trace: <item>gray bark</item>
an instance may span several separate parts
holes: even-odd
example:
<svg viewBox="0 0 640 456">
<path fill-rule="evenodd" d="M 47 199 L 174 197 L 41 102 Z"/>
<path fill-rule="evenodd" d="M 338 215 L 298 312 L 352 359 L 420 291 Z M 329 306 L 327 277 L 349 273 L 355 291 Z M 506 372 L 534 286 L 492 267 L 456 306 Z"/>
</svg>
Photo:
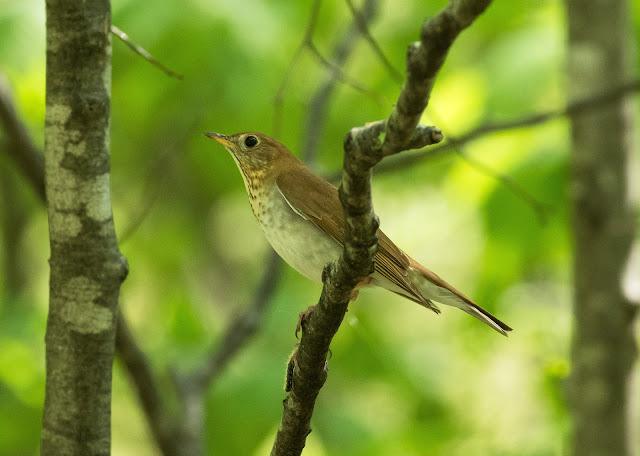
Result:
<svg viewBox="0 0 640 456">
<path fill-rule="evenodd" d="M 110 0 L 88 0 L 82 3 L 68 0 L 46 0 L 47 36 L 45 146 L 45 187 L 47 200 L 51 254 L 50 261 L 50 296 L 46 338 L 46 388 L 42 432 L 42 455 L 108 455 L 110 451 L 110 421 L 111 381 L 119 288 L 128 271 L 126 260 L 119 252 L 114 229 L 110 197 L 109 125 L 111 71 Z"/>
<path fill-rule="evenodd" d="M 626 299 L 621 288 L 623 271 L 630 252 L 635 229 L 634 218 L 628 198 L 627 165 L 632 146 L 632 115 L 629 97 L 621 97 L 594 110 L 571 114 L 572 142 L 572 186 L 573 226 L 575 241 L 574 276 L 574 328 L 572 350 L 572 374 L 570 380 L 570 400 L 574 429 L 572 452 L 577 456 L 632 455 L 629 424 L 629 404 L 632 369 L 636 356 L 633 328 L 636 307 Z M 597 1 L 589 0 L 567 0 L 569 28 L 569 97 L 573 100 L 600 89 L 607 89 L 620 84 L 629 73 L 630 37 L 629 28 L 630 6 L 626 0 Z"/>
</svg>

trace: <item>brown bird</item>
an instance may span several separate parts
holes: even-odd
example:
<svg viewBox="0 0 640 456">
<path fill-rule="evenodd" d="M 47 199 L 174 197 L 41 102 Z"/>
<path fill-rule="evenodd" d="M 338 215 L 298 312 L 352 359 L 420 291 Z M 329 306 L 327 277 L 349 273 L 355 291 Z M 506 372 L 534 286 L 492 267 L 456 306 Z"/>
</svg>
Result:
<svg viewBox="0 0 640 456">
<path fill-rule="evenodd" d="M 325 180 L 314 174 L 280 142 L 263 134 L 255 132 L 240 133 L 229 136 L 209 132 L 204 134 L 223 145 L 232 155 L 242 175 L 250 201 L 252 210 L 272 247 L 286 262 L 304 276 L 320 283 L 323 269 L 328 262 L 336 260 L 342 251 L 344 240 L 344 226 L 343 211 L 336 188 Z M 382 231 L 378 230 L 379 249 L 374 258 L 375 271 L 360 285 L 374 285 L 382 287 L 417 303 L 437 313 L 441 312 L 432 301 L 456 307 L 477 318 L 505 336 L 511 328 L 469 299 L 434 273 L 422 266 L 397 247 Z"/>
</svg>

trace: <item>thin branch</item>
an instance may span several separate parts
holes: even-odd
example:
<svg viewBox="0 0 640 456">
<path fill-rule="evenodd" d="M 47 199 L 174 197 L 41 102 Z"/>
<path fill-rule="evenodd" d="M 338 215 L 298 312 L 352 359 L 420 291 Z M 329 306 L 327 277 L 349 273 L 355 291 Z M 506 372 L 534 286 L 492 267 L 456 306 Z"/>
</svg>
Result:
<svg viewBox="0 0 640 456">
<path fill-rule="evenodd" d="M 280 135 L 284 97 L 285 92 L 294 69 L 295 65 L 299 59 L 308 43 L 312 40 L 313 34 L 317 21 L 321 0 L 314 0 L 309 18 L 302 41 L 298 46 L 287 68 L 276 93 L 273 99 L 274 115 L 273 134 L 277 137 Z"/>
<path fill-rule="evenodd" d="M 333 72 L 326 72 L 324 79 L 312 97 L 309 107 L 307 120 L 305 124 L 305 130 L 303 134 L 303 144 L 301 150 L 301 158 L 313 169 L 321 136 L 326 120 L 326 114 L 329 102 L 337 82 Z M 332 53 L 332 60 L 335 65 L 341 68 L 354 50 L 359 37 L 358 25 L 353 21 L 335 46 Z M 372 20 L 376 13 L 378 0 L 365 0 L 361 10 L 358 14 L 358 20 L 363 21 L 365 25 Z"/>
<path fill-rule="evenodd" d="M 183 81 L 183 75 L 176 73 L 165 66 L 153 57 L 150 53 L 140 46 L 131 41 L 127 34 L 116 26 L 112 24 L 111 29 L 112 34 L 113 34 L 119 38 L 131 49 L 136 53 L 148 61 L 153 65 L 169 76 Z"/>
<path fill-rule="evenodd" d="M 407 54 L 407 76 L 398 100 L 387 122 L 386 134 L 382 148 L 385 156 L 407 149 L 407 141 L 413 134 L 423 112 L 427 105 L 436 76 L 453 42 L 460 32 L 469 25 L 480 14 L 487 8 L 492 0 L 452 0 L 442 12 L 427 21 L 423 26 L 421 32 L 421 41 L 410 45 Z"/>
<path fill-rule="evenodd" d="M 635 79 L 568 104 L 566 107 L 547 111 L 504 122 L 486 123 L 456 138 L 455 142 L 448 138 L 447 142 L 427 150 L 411 154 L 394 157 L 392 161 L 386 161 L 375 168 L 376 174 L 385 173 L 408 168 L 426 159 L 432 158 L 453 150 L 488 134 L 498 133 L 523 128 L 529 128 L 565 116 L 588 112 L 614 102 L 630 93 L 640 91 L 640 79 Z M 339 177 L 337 173 L 328 177 L 335 182 Z"/>
<path fill-rule="evenodd" d="M 386 105 L 387 101 L 384 96 L 367 87 L 345 74 L 339 63 L 335 63 L 326 59 L 318 49 L 313 40 L 313 35 L 317 21 L 319 10 L 320 0 L 315 0 L 312 7 L 312 11 L 302 40 L 294 53 L 294 55 L 286 70 L 277 92 L 273 99 L 274 113 L 273 135 L 277 137 L 280 133 L 282 125 L 282 120 L 284 95 L 294 67 L 305 49 L 308 49 L 317 62 L 333 74 L 333 77 L 345 85 L 355 90 L 368 96 L 381 105 Z"/>
<path fill-rule="evenodd" d="M 538 200 L 510 176 L 497 171 L 485 164 L 468 156 L 460 150 L 456 150 L 459 157 L 466 162 L 473 168 L 479 172 L 493 178 L 499 182 L 528 205 L 532 208 L 542 225 L 546 224 L 550 207 L 546 204 Z"/>
<path fill-rule="evenodd" d="M 346 0 L 349 9 L 362 35 L 370 45 L 374 52 L 376 54 L 387 70 L 389 74 L 396 82 L 401 84 L 404 79 L 401 73 L 395 69 L 389 60 L 384 54 L 380 46 L 370 32 L 368 25 L 369 20 L 364 13 L 366 7 L 363 7 L 363 11 L 358 11 L 354 6 L 352 0 Z"/>
<path fill-rule="evenodd" d="M 371 168 L 385 156 L 410 148 L 420 147 L 443 140 L 441 132 L 435 128 L 418 125 L 418 120 L 427 103 L 432 84 L 450 46 L 459 33 L 484 11 L 490 1 L 457 1 L 453 0 L 445 10 L 424 25 L 422 31 L 422 43 L 412 45 L 407 58 L 408 78 L 404 85 L 397 104 L 388 120 L 375 122 L 366 126 L 352 129 L 345 138 L 344 147 L 345 152 L 342 181 L 339 192 L 345 218 L 345 245 L 338 261 L 326 265 L 323 275 L 324 286 L 318 305 L 305 313 L 302 319 L 302 336 L 300 344 L 292 359 L 294 363 L 291 393 L 285 399 L 282 421 L 271 452 L 272 456 L 299 455 L 304 447 L 306 438 L 311 431 L 310 422 L 317 396 L 326 379 L 326 359 L 331 341 L 341 323 L 354 287 L 373 271 L 373 259 L 378 247 L 376 233 L 379 224 L 371 204 Z"/>
<path fill-rule="evenodd" d="M 0 72 L 0 121 L 7 135 L 9 144 L 8 143 L 7 152 L 15 162 L 23 173 L 31 183 L 37 195 L 41 201 L 45 202 L 44 169 L 44 164 L 43 155 L 34 144 L 24 122 L 19 117 L 11 96 L 9 92 L 8 83 L 6 76 Z"/>
<path fill-rule="evenodd" d="M 311 53 L 324 68 L 333 73 L 334 78 L 343 84 L 369 97 L 381 105 L 387 105 L 389 103 L 384 96 L 365 86 L 347 75 L 340 66 L 328 60 L 322 55 L 313 42 L 309 42 L 306 47 L 310 50 Z"/>
<path fill-rule="evenodd" d="M 188 376 L 188 382 L 194 384 L 198 389 L 205 390 L 220 375 L 233 357 L 246 345 L 250 338 L 254 336 L 261 324 L 266 310 L 277 288 L 282 271 L 283 262 L 275 251 L 271 251 L 267 256 L 264 273 L 250 305 L 246 311 L 229 324 L 221 340 L 202 364 Z"/>
<path fill-rule="evenodd" d="M 508 190 L 512 192 L 517 197 L 534 211 L 541 225 L 545 225 L 551 208 L 550 206 L 537 199 L 513 178 L 506 174 L 502 173 L 479 161 L 471 157 L 463 151 L 463 147 L 460 143 L 458 138 L 449 134 L 447 138 L 448 142 L 454 144 L 453 151 L 474 170 L 499 182 Z M 443 123 L 445 122 L 431 110 L 430 115 L 440 127 L 448 131 L 450 129 Z"/>
<path fill-rule="evenodd" d="M 128 375 L 135 389 L 142 408 L 155 440 L 164 456 L 177 456 L 181 454 L 177 439 L 179 426 L 176 417 L 169 413 L 169 408 L 164 398 L 165 397 L 156 381 L 156 377 L 152 371 L 149 360 L 135 340 L 123 315 L 119 311 L 116 338 L 116 349 Z"/>
</svg>

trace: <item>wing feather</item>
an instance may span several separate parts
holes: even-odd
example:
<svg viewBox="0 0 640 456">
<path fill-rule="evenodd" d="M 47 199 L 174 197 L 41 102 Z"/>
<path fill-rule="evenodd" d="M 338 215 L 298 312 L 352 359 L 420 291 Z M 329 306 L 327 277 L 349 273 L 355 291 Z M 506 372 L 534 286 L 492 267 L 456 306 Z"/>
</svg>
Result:
<svg viewBox="0 0 640 456">
<path fill-rule="evenodd" d="M 328 182 L 312 173 L 291 169 L 281 173 L 276 179 L 276 184 L 281 194 L 296 213 L 311 221 L 340 245 L 344 246 L 344 224 L 343 211 L 336 188 Z M 378 230 L 379 249 L 375 256 L 374 261 L 375 270 L 388 280 L 406 292 L 409 298 L 424 305 L 428 303 L 427 299 L 423 297 L 410 280 L 407 269 L 412 266 L 410 258 L 389 239 L 382 231 Z M 303 200 L 300 196 L 300 190 L 303 186 L 308 193 Z"/>
</svg>

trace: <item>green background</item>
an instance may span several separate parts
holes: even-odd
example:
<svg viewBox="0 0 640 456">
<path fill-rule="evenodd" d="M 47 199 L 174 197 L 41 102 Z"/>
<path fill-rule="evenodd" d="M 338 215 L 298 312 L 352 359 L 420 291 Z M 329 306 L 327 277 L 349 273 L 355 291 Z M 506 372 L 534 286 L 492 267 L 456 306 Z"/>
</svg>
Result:
<svg viewBox="0 0 640 456">
<path fill-rule="evenodd" d="M 515 329 L 508 340 L 456 309 L 446 308 L 439 316 L 383 290 L 365 290 L 351 307 L 333 343 L 328 381 L 320 394 L 305 455 L 566 455 L 570 428 L 565 401 L 571 331 L 571 236 L 569 198 L 569 123 L 562 118 L 537 127 L 489 135 L 464 146 L 461 152 L 513 181 L 546 208 L 544 224 L 532 206 L 497 179 L 452 152 L 423 161 L 410 168 L 377 174 L 373 181 L 374 203 L 384 231 L 402 248 Z M 113 0 L 113 23 L 167 66 L 185 76 L 183 81 L 167 77 L 114 37 L 111 136 L 113 209 L 122 249 L 132 268 L 122 290 L 121 306 L 162 383 L 168 385 L 168 368 L 185 371 L 199 364 L 233 318 L 249 305 L 261 276 L 268 247 L 250 210 L 240 175 L 225 149 L 201 135 L 205 130 L 230 134 L 251 129 L 274 135 L 274 98 L 304 33 L 311 9 L 311 1 L 201 0 L 149 2 Z M 484 123 L 506 121 L 566 105 L 565 14 L 561 1 L 497 2 L 457 39 L 437 80 L 423 123 L 438 125 L 449 136 L 460 135 Z M 5 155 L 1 153 L 0 250 L 4 272 L 0 277 L 0 455 L 37 454 L 44 387 L 44 346 L 48 285 L 47 215 L 31 188 Z M 321 288 L 286 268 L 260 331 L 209 390 L 206 400 L 206 442 L 212 455 L 267 455 L 281 417 L 285 363 L 296 342 L 293 333 L 299 311 L 316 302 Z M 44 1 L 0 1 L 0 68 L 37 145 L 42 146 L 45 102 L 45 36 Z M 342 139 L 350 128 L 387 117 L 400 88 L 365 41 L 361 39 L 344 72 L 377 95 L 369 96 L 339 83 L 331 100 L 316 165 L 319 173 L 333 173 L 341 167 Z M 418 39 L 423 18 L 435 15 L 447 2 L 384 1 L 370 29 L 394 67 L 403 73 L 406 45 Z M 297 154 L 301 147 L 311 98 L 328 71 L 306 50 L 292 68 L 284 99 L 279 139 Z M 113 393 L 113 455 L 158 455 L 121 363 L 116 362 Z M 352 20 L 345 2 L 323 2 L 313 43 L 327 57 Z M 634 25 L 640 23 L 640 7 L 636 1 L 633 12 Z M 640 409 L 637 394 L 632 408 Z"/>
</svg>

